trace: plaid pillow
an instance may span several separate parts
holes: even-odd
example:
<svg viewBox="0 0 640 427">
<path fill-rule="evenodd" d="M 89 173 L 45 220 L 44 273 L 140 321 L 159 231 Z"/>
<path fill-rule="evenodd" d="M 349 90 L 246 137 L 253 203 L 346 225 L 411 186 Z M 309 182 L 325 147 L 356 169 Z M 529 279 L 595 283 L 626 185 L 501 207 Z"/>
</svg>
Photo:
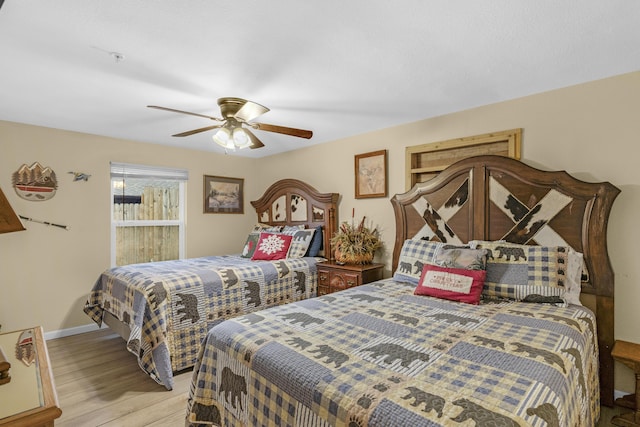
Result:
<svg viewBox="0 0 640 427">
<path fill-rule="evenodd" d="M 311 243 L 313 236 L 315 232 L 315 229 L 302 229 L 292 228 L 284 231 L 280 234 L 288 235 L 292 236 L 292 239 L 287 258 L 300 258 L 304 257 Z"/>
<path fill-rule="evenodd" d="M 487 251 L 479 249 L 474 249 L 464 246 L 454 246 L 440 242 L 414 239 L 406 239 L 400 253 L 398 265 L 397 269 L 394 273 L 394 279 L 401 281 L 406 281 L 417 284 L 421 276 L 424 265 L 428 264 L 454 268 L 459 268 L 469 270 L 484 270 L 485 268 Z"/>
<path fill-rule="evenodd" d="M 488 249 L 487 272 L 483 296 L 494 298 L 506 298 L 520 301 L 537 294 L 544 297 L 559 297 L 567 303 L 579 304 L 579 285 L 575 286 L 576 266 L 581 273 L 581 256 L 570 248 L 562 246 L 544 246 L 515 244 L 503 241 L 470 241 L 471 247 Z"/>
<path fill-rule="evenodd" d="M 437 242 L 413 239 L 407 239 L 404 243 L 399 257 L 397 269 L 394 273 L 393 278 L 400 281 L 410 282 L 417 284 L 421 276 L 424 265 L 428 262 L 433 259 L 439 247 L 443 246 L 443 243 Z"/>
</svg>

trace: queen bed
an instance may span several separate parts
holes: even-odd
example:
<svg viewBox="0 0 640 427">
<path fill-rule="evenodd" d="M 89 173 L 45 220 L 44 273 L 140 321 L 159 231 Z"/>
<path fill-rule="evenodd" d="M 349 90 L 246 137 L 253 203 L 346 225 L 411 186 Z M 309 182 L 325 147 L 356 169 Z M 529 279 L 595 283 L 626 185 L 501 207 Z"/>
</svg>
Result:
<svg viewBox="0 0 640 427">
<path fill-rule="evenodd" d="M 304 182 L 287 178 L 271 185 L 260 199 L 251 202 L 257 213 L 259 221 L 250 234 L 238 237 L 239 244 L 247 238 L 242 254 L 206 257 L 129 265 L 108 269 L 97 278 L 83 310 L 100 326 L 104 322 L 126 340 L 127 349 L 137 355 L 139 366 L 155 380 L 170 390 L 173 386 L 173 373 L 194 366 L 201 342 L 210 328 L 225 319 L 277 305 L 301 300 L 315 296 L 317 291 L 317 272 L 316 263 L 323 260 L 321 247 L 329 248 L 330 237 L 337 227 L 336 208 L 338 193 L 320 193 Z M 268 238 L 286 242 L 288 249 L 277 256 L 260 250 L 260 244 Z"/>
<path fill-rule="evenodd" d="M 619 190 L 609 183 L 586 183 L 561 172 L 544 172 L 507 157 L 481 156 L 459 161 L 433 179 L 391 199 L 396 218 L 396 238 L 393 256 L 393 277 L 340 292 L 244 315 L 218 324 L 208 332 L 195 365 L 188 402 L 186 425 L 401 426 L 474 425 L 595 425 L 601 404 L 613 404 L 613 274 L 607 252 L 606 229 L 611 206 Z M 439 286 L 443 277 L 469 285 L 466 291 L 454 292 Z M 464 298 L 479 289 L 475 302 Z"/>
</svg>

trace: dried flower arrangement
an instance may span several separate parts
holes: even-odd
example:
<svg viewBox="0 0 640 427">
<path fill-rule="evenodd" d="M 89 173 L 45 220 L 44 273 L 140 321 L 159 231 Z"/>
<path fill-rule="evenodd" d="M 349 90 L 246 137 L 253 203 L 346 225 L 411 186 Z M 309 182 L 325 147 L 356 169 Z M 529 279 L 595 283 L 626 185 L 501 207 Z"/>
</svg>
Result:
<svg viewBox="0 0 640 427">
<path fill-rule="evenodd" d="M 372 263 L 375 252 L 382 244 L 376 228 L 371 229 L 365 225 L 365 217 L 363 217 L 359 224 L 355 226 L 352 219 L 351 224 L 344 222 L 340 226 L 338 232 L 331 238 L 331 243 L 335 250 L 335 254 L 336 262 L 347 264 L 367 264 Z"/>
</svg>

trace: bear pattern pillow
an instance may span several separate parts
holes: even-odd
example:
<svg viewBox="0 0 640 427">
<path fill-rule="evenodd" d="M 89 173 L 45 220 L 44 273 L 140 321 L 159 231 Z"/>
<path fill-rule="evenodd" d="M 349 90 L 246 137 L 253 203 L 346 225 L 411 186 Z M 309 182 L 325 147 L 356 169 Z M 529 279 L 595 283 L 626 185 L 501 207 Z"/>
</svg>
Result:
<svg viewBox="0 0 640 427">
<path fill-rule="evenodd" d="M 399 281 L 404 281 L 417 284 L 421 276 L 424 265 L 432 259 L 440 246 L 444 245 L 440 242 L 436 242 L 414 239 L 407 239 L 403 244 L 398 261 L 398 265 L 394 273 L 393 278 Z"/>
<path fill-rule="evenodd" d="M 461 247 L 434 241 L 430 241 L 415 239 L 407 239 L 404 243 L 399 257 L 398 266 L 394 274 L 394 279 L 401 281 L 406 281 L 417 284 L 421 276 L 424 265 L 429 264 L 457 268 L 476 270 L 481 270 L 485 268 L 486 258 L 487 251 L 480 249 L 472 249 L 468 247 Z"/>
<path fill-rule="evenodd" d="M 277 260 L 286 258 L 291 242 L 292 236 L 279 233 L 273 233 L 261 232 L 256 249 L 251 259 L 254 260 Z"/>
<path fill-rule="evenodd" d="M 427 264 L 424 267 L 418 285 L 414 291 L 414 295 L 424 295 L 429 296 L 476 305 L 478 304 L 482 293 L 486 271 L 484 270 L 473 270 L 454 268 L 450 268 Z"/>
<path fill-rule="evenodd" d="M 286 258 L 300 258 L 304 257 L 310 245 L 314 234 L 316 229 L 294 229 L 296 230 L 283 231 L 282 234 L 291 235 L 292 239 L 290 247 Z"/>
<path fill-rule="evenodd" d="M 560 297 L 566 303 L 579 303 L 579 293 L 575 295 L 580 286 L 574 286 L 576 268 L 582 269 L 581 258 L 577 252 L 565 246 L 545 246 L 516 244 L 502 241 L 470 241 L 471 247 L 487 249 L 488 253 L 485 284 L 483 292 L 483 296 L 491 298 L 506 298 L 520 301 L 525 300 L 531 300 L 532 296 L 553 297 Z"/>
</svg>

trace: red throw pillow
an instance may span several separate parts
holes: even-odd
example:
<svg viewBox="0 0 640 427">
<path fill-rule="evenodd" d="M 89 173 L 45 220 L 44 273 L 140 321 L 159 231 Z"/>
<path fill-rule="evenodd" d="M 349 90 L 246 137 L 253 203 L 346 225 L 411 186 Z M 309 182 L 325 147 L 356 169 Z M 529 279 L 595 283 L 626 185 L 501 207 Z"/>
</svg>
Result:
<svg viewBox="0 0 640 427">
<path fill-rule="evenodd" d="M 486 270 L 471 270 L 441 267 L 434 265 L 427 264 L 424 265 L 419 283 L 414 292 L 415 295 L 424 295 L 472 304 L 478 304 L 480 299 L 486 274 Z"/>
<path fill-rule="evenodd" d="M 277 260 L 286 258 L 291 242 L 293 236 L 273 233 L 261 232 L 255 251 L 251 258 L 253 260 Z"/>
</svg>

